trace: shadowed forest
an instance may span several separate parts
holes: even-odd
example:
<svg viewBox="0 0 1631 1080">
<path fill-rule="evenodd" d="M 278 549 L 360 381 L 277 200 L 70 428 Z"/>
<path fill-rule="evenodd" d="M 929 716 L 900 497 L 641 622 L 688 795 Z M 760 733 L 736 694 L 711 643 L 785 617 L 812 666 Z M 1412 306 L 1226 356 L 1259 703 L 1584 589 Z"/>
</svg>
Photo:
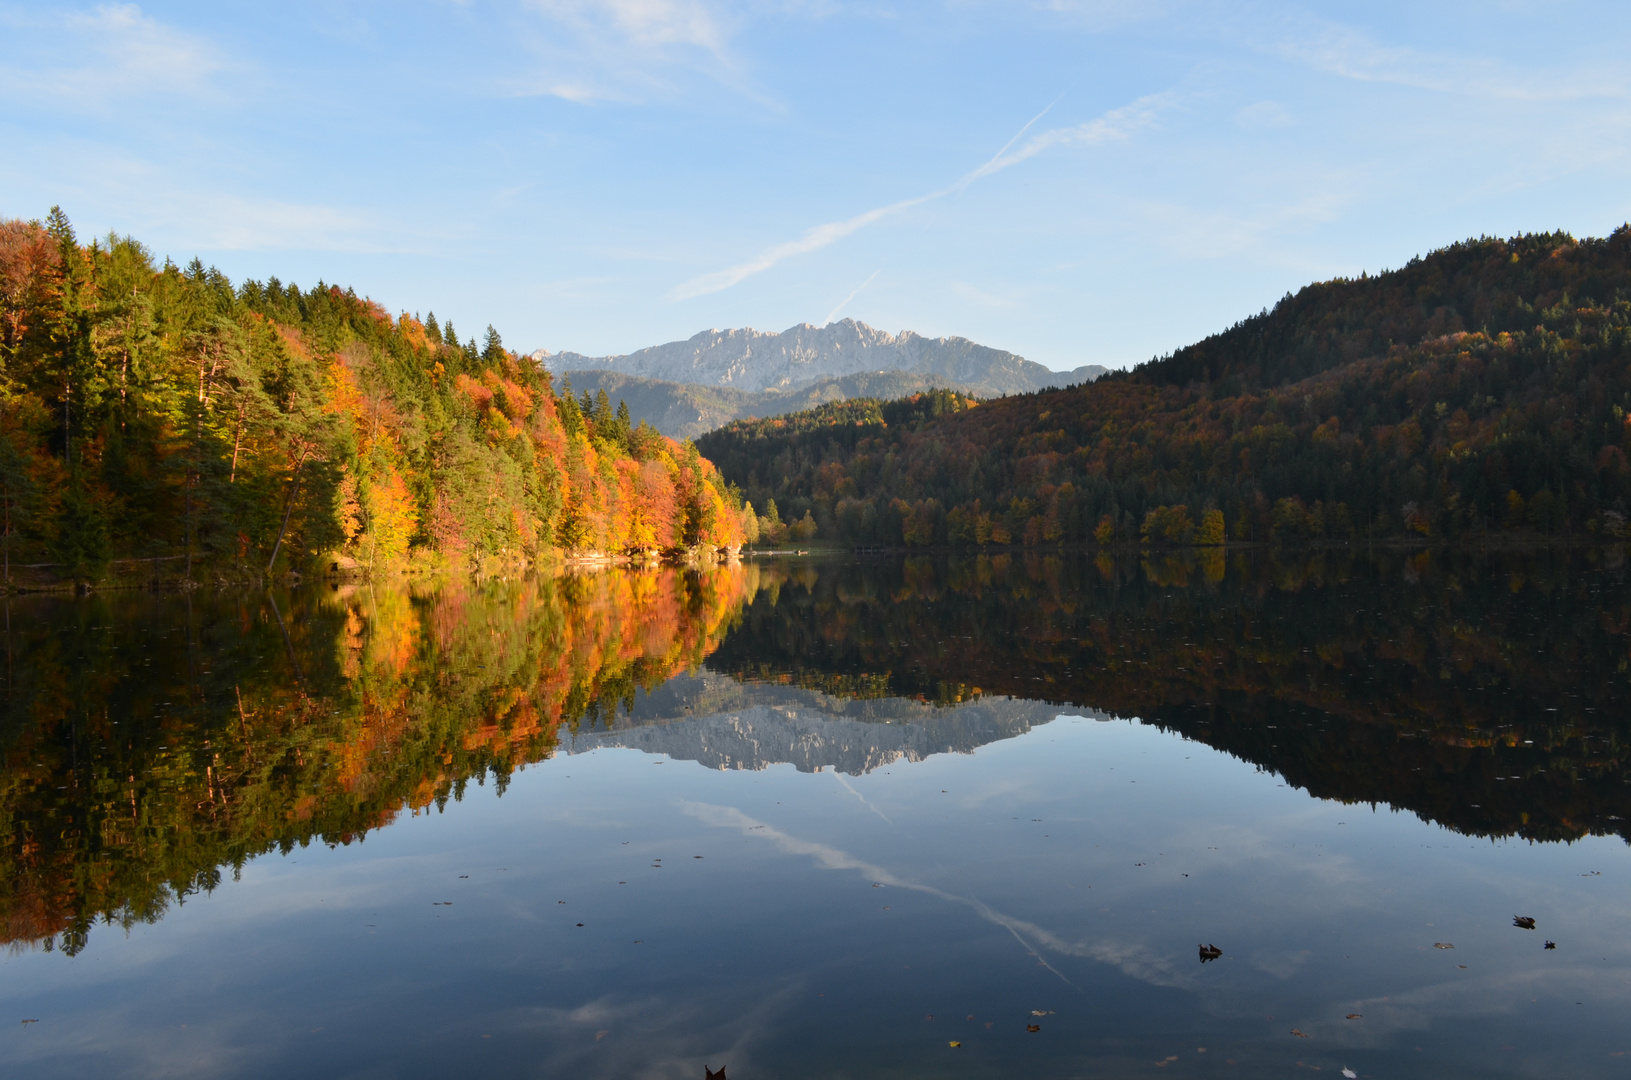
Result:
<svg viewBox="0 0 1631 1080">
<path fill-rule="evenodd" d="M 979 402 L 945 390 L 888 402 L 848 400 L 782 418 L 738 421 L 699 438 L 698 445 L 774 527 L 808 521 L 807 532 L 829 539 L 908 546 L 1074 542 L 1183 546 L 1247 540 L 1291 544 L 1356 538 L 1625 537 L 1631 506 L 1631 232 L 1630 226 L 1603 240 L 1544 234 L 1456 243 L 1386 274 L 1318 283 L 1194 346 L 1085 385 Z"/>
</svg>

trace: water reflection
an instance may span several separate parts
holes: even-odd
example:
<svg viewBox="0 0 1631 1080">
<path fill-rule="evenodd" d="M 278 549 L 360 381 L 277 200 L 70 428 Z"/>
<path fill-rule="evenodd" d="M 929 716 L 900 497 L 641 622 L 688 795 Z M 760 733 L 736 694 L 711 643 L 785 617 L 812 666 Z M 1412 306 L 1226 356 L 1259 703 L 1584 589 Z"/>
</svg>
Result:
<svg viewBox="0 0 1631 1080">
<path fill-rule="evenodd" d="M 312 842 L 347 843 L 399 816 L 462 798 L 468 784 L 492 780 L 501 792 L 516 769 L 553 753 L 563 728 L 592 725 L 679 672 L 698 667 L 762 583 L 757 567 L 736 565 L 700 574 L 671 571 L 544 578 L 520 584 L 454 582 L 426 592 L 347 587 L 304 590 L 293 595 L 207 594 L 183 598 L 114 593 L 79 601 L 29 597 L 10 602 L 4 710 L 0 717 L 0 904 L 5 940 L 78 952 L 98 919 L 125 927 L 160 917 L 172 903 L 213 887 L 256 855 Z"/>
<path fill-rule="evenodd" d="M 1044 700 L 1139 718 L 1251 761 L 1326 799 L 1395 805 L 1468 834 L 1560 841 L 1607 833 L 1631 840 L 1631 798 L 1626 701 L 1631 701 L 1631 592 L 1617 551 L 1537 551 L 1483 555 L 1433 552 L 1225 558 L 1218 551 L 1144 561 L 1050 557 L 889 561 L 800 567 L 748 607 L 741 626 L 709 660 L 710 668 L 744 679 L 783 679 L 824 692 L 954 703 L 993 694 Z"/>
<path fill-rule="evenodd" d="M 758 770 L 777 762 L 853 775 L 1015 737 L 1070 709 L 1134 717 L 1229 752 L 1325 799 L 1397 806 L 1470 834 L 1564 841 L 1607 832 L 1631 839 L 1631 791 L 1624 759 L 1631 611 L 1624 570 L 1597 553 L 1316 555 L 1291 560 L 1212 554 L 1143 562 L 1066 556 L 773 563 L 400 589 L 314 588 L 289 594 L 12 600 L 8 614 L 4 708 L 0 715 L 0 908 L 7 943 L 80 951 L 98 920 L 129 928 L 235 873 L 257 855 L 314 841 L 344 845 L 400 817 L 461 800 L 471 782 L 504 788 L 515 770 L 569 748 L 632 747 L 717 768 Z"/>
</svg>

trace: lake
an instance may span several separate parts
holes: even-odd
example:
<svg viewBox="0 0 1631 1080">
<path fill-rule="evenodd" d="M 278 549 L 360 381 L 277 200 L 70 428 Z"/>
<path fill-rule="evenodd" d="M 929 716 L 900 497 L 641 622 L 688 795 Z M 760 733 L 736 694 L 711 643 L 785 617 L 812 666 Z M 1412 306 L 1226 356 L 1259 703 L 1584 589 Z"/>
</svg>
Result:
<svg viewBox="0 0 1631 1080">
<path fill-rule="evenodd" d="M 35 1077 L 489 1077 L 814 1078 L 1224 1076 L 1623 1077 L 1631 1066 L 1631 585 L 1618 550 L 1109 556 L 1088 554 L 760 559 L 699 572 L 673 569 L 393 586 L 315 584 L 279 591 L 12 597 L 7 604 L 0 741 L 0 913 L 9 950 L 0 962 L 0 1074 Z"/>
</svg>

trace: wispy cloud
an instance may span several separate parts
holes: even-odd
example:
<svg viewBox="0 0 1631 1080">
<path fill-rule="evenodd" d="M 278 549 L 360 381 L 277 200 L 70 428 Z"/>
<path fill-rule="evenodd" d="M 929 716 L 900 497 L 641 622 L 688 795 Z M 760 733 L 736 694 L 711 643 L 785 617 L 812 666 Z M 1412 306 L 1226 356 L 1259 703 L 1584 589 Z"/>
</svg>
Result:
<svg viewBox="0 0 1631 1080">
<path fill-rule="evenodd" d="M 1536 102 L 1557 102 L 1599 97 L 1624 98 L 1631 90 L 1631 84 L 1622 70 L 1602 71 L 1574 68 L 1563 74 L 1550 73 L 1539 67 L 1518 70 L 1494 60 L 1447 53 L 1436 53 L 1380 42 L 1362 31 L 1327 21 L 1303 20 L 1288 33 L 1261 43 L 1259 49 L 1334 75 L 1363 82 L 1385 83 L 1462 96 Z"/>
<path fill-rule="evenodd" d="M 1129 215 L 1144 223 L 1140 226 L 1181 256 L 1191 259 L 1219 259 L 1256 251 L 1261 258 L 1277 250 L 1277 240 L 1339 219 L 1343 212 L 1363 194 L 1362 184 L 1354 177 L 1332 175 L 1312 194 L 1299 195 L 1292 191 L 1276 202 L 1249 210 L 1200 207 L 1174 202 L 1151 200 L 1128 200 Z"/>
<path fill-rule="evenodd" d="M 151 94 L 198 94 L 215 74 L 229 66 L 222 52 L 208 39 L 169 27 L 145 14 L 135 4 L 116 4 L 75 11 L 0 8 L 0 24 L 11 44 L 0 49 L 0 89 L 11 102 L 27 100 L 46 107 L 102 108 Z"/>
<path fill-rule="evenodd" d="M 1025 134 L 1052 108 L 1051 104 L 1030 121 L 989 160 L 945 187 L 885 205 L 840 221 L 813 226 L 796 239 L 777 244 L 735 266 L 696 277 L 674 288 L 667 297 L 672 301 L 696 298 L 725 290 L 792 257 L 822 249 L 870 225 L 904 211 L 961 192 L 975 182 L 1060 146 L 1089 146 L 1127 138 L 1136 131 L 1153 123 L 1162 111 L 1175 103 L 1176 95 L 1168 92 L 1147 96 L 1080 125 L 1050 129 L 1025 139 Z"/>
<path fill-rule="evenodd" d="M 524 95 L 554 96 L 575 102 L 608 101 L 636 101 L 659 94 L 672 95 L 675 79 L 695 74 L 753 97 L 761 96 L 731 48 L 731 36 L 739 19 L 722 6 L 698 0 L 525 0 L 524 6 L 543 22 L 527 36 L 541 64 L 538 71 L 514 83 L 515 91 Z"/>
<path fill-rule="evenodd" d="M 957 281 L 951 283 L 951 291 L 961 298 L 989 308 L 1012 308 L 1017 306 L 1017 301 L 982 290 L 971 284 L 964 282 Z"/>
<path fill-rule="evenodd" d="M 1237 126 L 1247 130 L 1256 130 L 1287 127 L 1292 125 L 1294 121 L 1290 113 L 1278 103 L 1273 101 L 1262 101 L 1240 108 L 1235 112 L 1234 117 Z"/>
</svg>

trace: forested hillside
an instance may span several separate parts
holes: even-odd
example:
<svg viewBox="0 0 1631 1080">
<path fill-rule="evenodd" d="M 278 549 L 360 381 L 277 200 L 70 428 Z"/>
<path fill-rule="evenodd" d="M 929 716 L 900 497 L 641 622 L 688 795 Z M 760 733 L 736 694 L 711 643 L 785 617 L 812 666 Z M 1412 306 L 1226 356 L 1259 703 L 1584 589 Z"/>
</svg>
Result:
<svg viewBox="0 0 1631 1080">
<path fill-rule="evenodd" d="M 1460 537 L 1500 532 L 1624 536 L 1631 492 L 1626 409 L 1631 408 L 1631 227 L 1603 239 L 1576 240 L 1562 233 L 1470 241 L 1445 248 L 1389 274 L 1310 285 L 1267 311 L 1180 352 L 1090 384 L 937 411 L 923 395 L 866 416 L 819 410 L 778 421 L 733 423 L 698 442 L 761 511 L 774 499 L 780 518 L 809 516 L 819 535 L 848 540 L 914 544 L 1084 540 L 1174 543 L 1399 536 Z"/>
<path fill-rule="evenodd" d="M 320 283 L 307 291 L 272 279 L 234 284 L 213 268 L 156 263 L 143 244 L 116 235 L 82 245 L 60 210 L 46 222 L 0 221 L 0 538 L 7 582 L 24 569 L 66 580 L 97 581 L 118 564 L 163 564 L 166 577 L 275 572 L 332 557 L 371 570 L 418 557 L 457 564 L 483 557 L 534 561 L 556 550 L 647 551 L 740 544 L 745 516 L 713 467 L 694 450 L 614 412 L 605 395 L 580 401 L 556 390 L 548 373 L 504 348 L 496 330 L 461 344 L 451 324 L 391 313 L 353 292 Z"/>
</svg>

